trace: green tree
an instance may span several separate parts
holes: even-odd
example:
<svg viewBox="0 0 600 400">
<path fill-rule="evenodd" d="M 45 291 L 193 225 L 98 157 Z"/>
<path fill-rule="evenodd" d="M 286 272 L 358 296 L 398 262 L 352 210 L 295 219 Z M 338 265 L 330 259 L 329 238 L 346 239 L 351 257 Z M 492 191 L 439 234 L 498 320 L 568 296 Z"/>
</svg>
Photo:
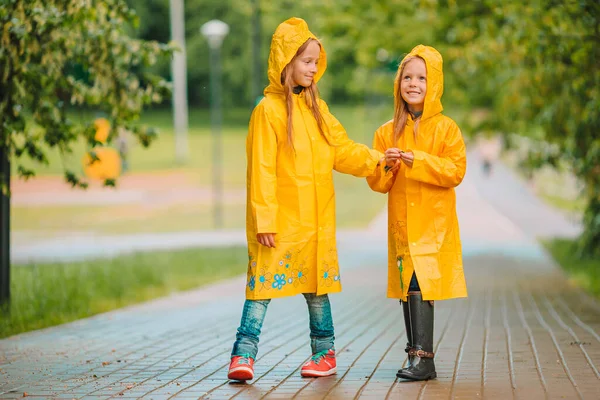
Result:
<svg viewBox="0 0 600 400">
<path fill-rule="evenodd" d="M 71 144 L 83 136 L 91 146 L 95 144 L 93 124 L 77 125 L 69 117 L 71 111 L 85 106 L 108 114 L 114 128 L 124 126 L 136 135 L 143 145 L 148 146 L 156 132 L 134 124 L 144 106 L 160 102 L 170 93 L 170 87 L 161 77 L 142 72 L 162 58 L 168 58 L 173 49 L 167 45 L 133 38 L 127 32 L 138 24 L 134 11 L 129 8 L 124 0 L 91 0 L 76 2 L 66 2 L 58 0 L 32 0 L 27 2 L 16 0 L 2 0 L 0 12 L 0 145 L 7 149 L 19 175 L 26 178 L 33 175 L 35 171 L 23 167 L 18 161 L 25 155 L 42 163 L 48 163 L 44 148 L 57 148 L 64 154 L 71 152 Z M 66 179 L 74 185 L 85 186 L 75 172 L 65 171 Z"/>
<path fill-rule="evenodd" d="M 594 0 L 567 1 L 539 0 L 532 2 L 507 2 L 496 0 L 473 2 L 465 1 L 439 1 L 437 5 L 443 12 L 444 19 L 438 31 L 439 38 L 447 42 L 450 68 L 457 76 L 462 71 L 466 97 L 470 99 L 471 105 L 489 108 L 492 112 L 481 122 L 484 128 L 529 135 L 537 145 L 530 151 L 528 167 L 569 165 L 585 188 L 582 194 L 588 203 L 583 217 L 584 231 L 580 239 L 581 256 L 600 257 L 600 67 L 600 3 Z"/>
<path fill-rule="evenodd" d="M 0 305 L 3 309 L 10 299 L 9 219 L 10 213 L 9 187 L 11 164 L 16 165 L 17 174 L 26 179 L 36 174 L 33 169 L 22 166 L 23 157 L 28 157 L 41 163 L 48 163 L 46 153 L 49 148 L 58 148 L 63 155 L 70 153 L 72 144 L 83 137 L 91 147 L 96 145 L 95 130 L 91 123 L 86 125 L 76 124 L 69 118 L 72 110 L 85 107 L 104 112 L 111 120 L 114 133 L 120 127 L 125 127 L 137 136 L 142 145 L 148 146 L 155 134 L 154 130 L 134 124 L 144 106 L 161 102 L 170 91 L 169 85 L 160 77 L 143 72 L 160 58 L 169 56 L 172 50 L 168 45 L 131 38 L 127 32 L 137 24 L 135 14 L 123 0 L 86 0 L 75 2 L 56 0 L 2 0 L 0 7 Z M 65 179 L 74 186 L 87 187 L 86 183 L 74 171 L 65 170 Z M 107 180 L 105 184 L 114 186 L 114 181 Z M 90 152 L 91 159 L 95 161 L 95 154 Z"/>
</svg>

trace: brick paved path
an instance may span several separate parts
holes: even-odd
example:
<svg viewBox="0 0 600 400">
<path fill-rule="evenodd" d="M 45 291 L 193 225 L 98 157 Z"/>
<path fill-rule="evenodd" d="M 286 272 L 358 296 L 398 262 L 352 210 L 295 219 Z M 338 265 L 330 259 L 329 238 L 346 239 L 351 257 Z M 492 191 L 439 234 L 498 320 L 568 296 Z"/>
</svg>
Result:
<svg viewBox="0 0 600 400">
<path fill-rule="evenodd" d="M 326 378 L 302 379 L 298 370 L 309 355 L 308 318 L 302 297 L 273 300 L 267 315 L 256 366 L 256 379 L 249 384 L 233 384 L 226 379 L 229 354 L 241 312 L 244 282 L 242 278 L 69 324 L 0 341 L 0 399 L 21 398 L 25 391 L 30 398 L 129 398 L 286 399 L 290 398 L 333 399 L 394 399 L 481 398 L 490 399 L 599 398 L 600 387 L 600 305 L 572 286 L 516 219 L 498 212 L 472 174 L 459 191 L 459 205 L 469 299 L 436 302 L 435 345 L 438 379 L 427 382 L 398 382 L 395 372 L 405 361 L 405 337 L 400 304 L 385 297 L 385 253 L 384 218 L 374 223 L 369 232 L 343 236 L 340 246 L 344 292 L 332 296 L 338 355 L 338 375 Z M 544 225 L 561 224 L 544 215 Z M 529 212 L 531 219 L 540 205 L 533 205 Z"/>
</svg>

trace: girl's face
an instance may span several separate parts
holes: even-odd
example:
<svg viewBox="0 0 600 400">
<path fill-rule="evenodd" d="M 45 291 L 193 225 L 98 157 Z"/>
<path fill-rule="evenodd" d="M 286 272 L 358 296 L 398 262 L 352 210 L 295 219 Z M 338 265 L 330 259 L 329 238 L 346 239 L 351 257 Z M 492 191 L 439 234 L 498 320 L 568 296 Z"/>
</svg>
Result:
<svg viewBox="0 0 600 400">
<path fill-rule="evenodd" d="M 424 104 L 427 87 L 426 82 L 427 72 L 424 60 L 420 58 L 415 58 L 407 62 L 402 73 L 401 82 L 401 96 L 408 105 L 410 110 L 413 112 L 423 111 Z"/>
<path fill-rule="evenodd" d="M 297 86 L 310 87 L 318 70 L 318 63 L 320 55 L 320 46 L 317 41 L 311 40 L 304 51 L 296 57 L 291 68 L 293 68 L 292 75 L 293 87 Z"/>
</svg>

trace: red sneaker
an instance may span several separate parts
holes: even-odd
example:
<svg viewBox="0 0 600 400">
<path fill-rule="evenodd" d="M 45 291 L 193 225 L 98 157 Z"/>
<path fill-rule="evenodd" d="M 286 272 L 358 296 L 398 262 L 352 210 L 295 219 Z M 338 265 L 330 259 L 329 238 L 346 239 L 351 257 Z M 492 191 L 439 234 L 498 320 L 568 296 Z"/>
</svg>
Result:
<svg viewBox="0 0 600 400">
<path fill-rule="evenodd" d="M 228 379 L 240 381 L 252 380 L 254 375 L 253 365 L 254 363 L 254 359 L 250 357 L 246 356 L 232 356 L 228 374 Z"/>
<path fill-rule="evenodd" d="M 314 354 L 308 362 L 304 364 L 301 370 L 301 376 L 306 377 L 321 377 L 336 374 L 337 370 L 336 365 L 335 351 L 331 348 L 330 350 L 321 352 Z"/>
</svg>

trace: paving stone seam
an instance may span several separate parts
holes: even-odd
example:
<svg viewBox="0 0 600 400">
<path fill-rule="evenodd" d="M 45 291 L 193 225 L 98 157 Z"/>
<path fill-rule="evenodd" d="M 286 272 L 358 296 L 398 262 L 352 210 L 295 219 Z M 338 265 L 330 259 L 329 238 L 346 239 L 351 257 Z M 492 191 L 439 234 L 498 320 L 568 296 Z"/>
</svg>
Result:
<svg viewBox="0 0 600 400">
<path fill-rule="evenodd" d="M 454 398 L 457 376 L 458 375 L 466 341 L 465 339 L 468 337 L 468 333 L 470 328 L 472 324 L 471 323 L 473 319 L 474 310 L 477 302 L 473 301 L 470 303 L 463 332 L 457 354 L 456 360 L 454 366 L 454 370 L 452 379 L 451 383 L 450 394 L 450 398 Z"/>
<path fill-rule="evenodd" d="M 517 308 L 517 312 L 520 319 L 522 325 L 528 335 L 530 348 L 536 365 L 537 373 L 543 388 L 545 396 L 548 397 L 549 394 L 547 385 L 541 366 L 537 349 L 531 328 L 527 322 L 524 314 L 524 310 L 519 298 L 517 292 L 513 286 L 511 292 L 514 304 Z"/>
<path fill-rule="evenodd" d="M 86 385 L 97 380 L 98 378 L 93 378 L 94 372 L 101 371 L 103 367 L 95 367 L 63 381 L 67 382 L 83 378 L 79 378 L 80 376 L 84 376 L 85 380 L 81 384 L 68 389 L 59 393 L 65 393 Z M 149 344 L 133 350 L 119 357 L 122 359 L 154 346 L 156 344 L 165 341 L 161 338 L 158 338 Z M 97 375 L 100 376 L 105 376 L 119 371 L 123 369 L 132 367 L 136 361 L 139 361 L 145 357 L 137 359 L 130 363 L 124 363 L 122 367 L 104 375 Z M 93 349 L 106 347 L 106 343 L 98 343 Z M 76 369 L 76 365 L 71 368 L 64 371 L 67 373 L 72 370 Z M 105 353 L 111 357 L 115 357 L 112 351 Z M 100 359 L 107 358 L 106 356 L 95 356 L 95 358 Z M 50 377 L 44 380 L 44 382 L 49 382 L 52 377 L 51 375 Z M 85 355 L 91 353 L 92 349 L 83 354 L 86 359 Z M 190 329 L 185 332 L 193 333 L 194 329 Z M 129 344 L 125 344 L 123 347 L 129 346 Z"/>
<path fill-rule="evenodd" d="M 569 333 L 585 357 L 590 367 L 593 371 L 597 378 L 600 379 L 600 374 L 583 345 L 583 344 L 573 329 L 564 322 L 553 306 L 545 295 L 542 295 L 543 300 L 546 307 L 549 312 L 554 319 L 558 322 L 561 327 Z"/>
<path fill-rule="evenodd" d="M 515 392 L 517 389 L 515 373 L 514 359 L 512 343 L 512 336 L 510 327 L 508 319 L 507 300 L 507 295 L 506 290 L 503 290 L 501 294 L 502 302 L 502 307 L 503 323 L 506 339 L 506 349 L 508 357 L 508 364 L 513 400 L 515 397 Z"/>
<path fill-rule="evenodd" d="M 371 379 L 393 347 L 399 342 L 402 337 L 406 337 L 406 332 L 401 332 L 396 338 L 388 347 L 376 365 L 373 371 L 369 376 L 366 381 L 359 389 L 357 393 L 353 399 L 359 399 L 364 390 L 368 385 L 370 383 Z M 403 368 L 406 361 L 402 365 Z"/>
<path fill-rule="evenodd" d="M 565 300 L 560 297 L 557 297 L 557 301 L 558 301 L 560 305 L 575 322 L 576 324 L 589 333 L 600 343 L 600 336 L 594 331 L 592 327 L 582 321 L 577 316 L 568 306 L 565 301 Z"/>
<path fill-rule="evenodd" d="M 163 347 L 164 350 L 182 343 L 186 343 L 188 339 L 188 335 L 197 331 L 193 328 L 187 329 L 189 330 L 184 330 L 182 334 L 177 335 L 181 339 L 175 343 L 171 343 L 168 345 Z M 159 344 L 164 343 L 164 339 L 161 339 L 154 341 L 150 344 L 139 349 L 133 351 L 127 354 L 134 354 L 140 351 L 145 349 L 152 348 L 155 344 Z M 131 377 L 136 375 L 143 371 L 147 370 L 153 366 L 158 364 L 162 359 L 154 363 L 150 364 L 144 368 L 141 368 L 128 376 Z M 116 385 L 120 381 L 115 381 L 106 384 L 105 386 L 101 387 L 94 391 L 87 394 L 90 395 L 104 389 L 108 387 Z M 128 363 L 120 368 L 110 372 L 107 376 L 113 374 L 126 368 L 131 368 L 135 364 L 135 360 L 133 363 Z M 86 384 L 84 384 L 68 390 L 76 389 Z M 136 360 L 137 361 L 143 360 L 146 357 L 143 357 Z M 182 350 L 177 353 L 173 353 L 172 355 L 180 353 L 186 350 Z M 162 358 L 163 360 L 170 357 L 170 356 Z M 91 370 L 87 373 L 91 373 L 95 370 Z M 162 351 L 159 348 L 158 352 Z M 202 343 L 201 339 L 199 343 Z M 191 355 L 188 359 L 192 357 Z"/>
<path fill-rule="evenodd" d="M 577 383 L 571 373 L 570 368 L 569 368 L 563 352 L 558 342 L 555 334 L 552 329 L 548 324 L 541 314 L 538 306 L 535 300 L 530 292 L 527 292 L 527 297 L 530 304 L 540 324 L 547 332 L 551 338 L 558 356 L 560 360 L 562 367 L 573 387 L 578 394 L 579 398 L 583 399 L 583 396 L 581 392 Z"/>
<path fill-rule="evenodd" d="M 391 323 L 385 326 L 384 330 L 379 333 L 375 338 L 368 343 L 349 366 L 347 370 L 344 373 L 335 383 L 325 394 L 324 399 L 326 399 L 339 384 L 344 380 L 345 376 L 349 373 L 352 368 L 361 357 L 373 344 L 378 339 L 386 333 L 386 330 L 390 329 L 397 322 L 393 321 Z M 361 336 L 369 330 L 369 327 L 363 331 L 359 336 Z M 356 339 L 355 338 L 352 342 L 348 343 L 348 346 L 353 343 Z"/>
<path fill-rule="evenodd" d="M 494 288 L 489 289 L 491 290 L 485 292 L 485 305 L 484 328 L 484 334 L 482 354 L 482 363 L 481 380 L 481 384 L 480 391 L 482 398 L 485 398 L 485 383 L 487 379 L 488 357 L 488 348 L 489 338 L 491 327 L 491 314 L 492 300 L 494 293 Z"/>
</svg>

